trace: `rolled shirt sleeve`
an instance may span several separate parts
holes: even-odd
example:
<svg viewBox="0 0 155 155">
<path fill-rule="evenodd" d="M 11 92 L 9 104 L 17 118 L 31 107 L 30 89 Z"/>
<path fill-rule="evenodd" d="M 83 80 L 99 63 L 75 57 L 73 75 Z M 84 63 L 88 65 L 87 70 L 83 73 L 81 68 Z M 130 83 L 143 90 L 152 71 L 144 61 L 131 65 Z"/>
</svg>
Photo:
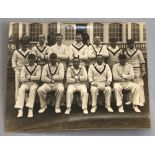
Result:
<svg viewBox="0 0 155 155">
<path fill-rule="evenodd" d="M 80 81 L 82 82 L 86 82 L 87 80 L 87 72 L 84 66 L 82 68 L 82 75 L 79 76 Z"/>
<path fill-rule="evenodd" d="M 17 51 L 15 50 L 12 57 L 12 67 L 15 68 L 17 67 Z"/>
<path fill-rule="evenodd" d="M 75 80 L 72 76 L 71 72 L 71 68 L 69 67 L 67 70 L 67 76 L 66 74 L 67 82 L 68 84 L 72 84 L 75 83 Z"/>
<path fill-rule="evenodd" d="M 36 75 L 32 75 L 31 78 L 32 81 L 39 81 L 41 76 L 41 67 L 39 66 L 37 66 L 36 71 Z"/>
<path fill-rule="evenodd" d="M 123 78 L 118 74 L 117 69 L 117 64 L 115 64 L 112 69 L 113 77 L 114 81 L 123 81 Z"/>
<path fill-rule="evenodd" d="M 49 78 L 47 77 L 48 73 L 48 66 L 46 64 L 43 68 L 42 73 L 41 81 L 44 82 L 48 83 L 51 82 L 51 78 Z"/>
<path fill-rule="evenodd" d="M 22 83 L 27 82 L 28 82 L 28 79 L 26 75 L 26 70 L 24 65 L 21 70 L 20 79 Z"/>
<path fill-rule="evenodd" d="M 89 82 L 93 82 L 94 81 L 93 78 L 93 65 L 90 65 L 89 69 L 88 70 L 88 78 Z"/>
<path fill-rule="evenodd" d="M 64 68 L 63 64 L 60 63 L 58 67 L 58 70 L 59 74 L 57 75 L 53 75 L 53 79 L 56 81 L 62 81 L 64 78 Z"/>
<path fill-rule="evenodd" d="M 110 83 L 112 82 L 112 75 L 111 70 L 109 66 L 110 65 L 106 65 L 107 69 L 107 82 Z"/>
</svg>

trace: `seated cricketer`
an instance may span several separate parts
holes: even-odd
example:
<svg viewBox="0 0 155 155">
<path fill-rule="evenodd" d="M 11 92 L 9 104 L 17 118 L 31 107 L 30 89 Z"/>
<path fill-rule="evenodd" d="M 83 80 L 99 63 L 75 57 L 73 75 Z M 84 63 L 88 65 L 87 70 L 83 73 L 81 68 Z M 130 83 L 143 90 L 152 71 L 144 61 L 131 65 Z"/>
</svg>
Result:
<svg viewBox="0 0 155 155">
<path fill-rule="evenodd" d="M 36 94 L 37 89 L 38 87 L 38 83 L 40 79 L 41 73 L 41 67 L 35 63 L 36 59 L 35 55 L 33 54 L 29 54 L 28 57 L 28 64 L 24 65 L 22 68 L 20 77 L 22 84 L 20 88 L 19 89 L 19 95 L 18 95 L 16 103 L 14 107 L 19 109 L 17 117 L 22 117 L 23 115 L 23 110 L 24 104 L 26 93 L 26 91 L 29 91 L 29 96 L 26 105 L 29 109 L 28 113 L 28 117 L 33 117 L 33 110 Z"/>
<path fill-rule="evenodd" d="M 67 70 L 67 83 L 68 85 L 66 97 L 67 110 L 66 110 L 65 114 L 70 114 L 71 110 L 71 106 L 73 99 L 73 93 L 77 91 L 80 92 L 81 96 L 82 106 L 83 112 L 84 114 L 88 114 L 87 106 L 88 100 L 88 95 L 86 86 L 87 78 L 87 72 L 85 67 L 80 65 L 80 59 L 78 57 L 74 57 L 76 58 L 73 58 L 73 66 L 70 66 Z"/>
<path fill-rule="evenodd" d="M 49 57 L 49 63 L 44 66 L 42 73 L 41 81 L 45 83 L 40 87 L 39 87 L 37 92 L 38 92 L 40 103 L 40 105 L 41 109 L 37 112 L 42 113 L 47 109 L 46 99 L 47 95 L 47 93 L 54 91 L 55 91 L 56 98 L 55 111 L 57 113 L 61 113 L 60 104 L 61 101 L 63 96 L 64 90 L 63 79 L 64 81 L 64 67 L 62 63 L 58 63 L 57 56 L 55 53 L 51 53 Z"/>
<path fill-rule="evenodd" d="M 115 64 L 113 67 L 113 71 L 114 87 L 116 102 L 117 107 L 118 105 L 118 111 L 122 113 L 124 112 L 123 104 L 122 102 L 123 96 L 122 91 L 123 89 L 128 90 L 130 90 L 132 94 L 133 106 L 134 111 L 137 112 L 141 112 L 139 108 L 138 109 L 139 101 L 139 89 L 138 85 L 132 82 L 134 78 L 134 73 L 133 66 L 131 64 L 125 63 L 127 62 L 127 58 L 125 54 L 120 54 L 119 57 L 119 63 Z"/>
<path fill-rule="evenodd" d="M 91 85 L 90 92 L 91 90 L 92 104 L 91 113 L 95 113 L 97 109 L 97 97 L 99 93 L 99 89 L 100 90 L 105 94 L 105 106 L 108 111 L 109 112 L 113 112 L 113 109 L 111 107 L 111 89 L 110 85 L 112 81 L 112 74 L 109 65 L 104 63 L 103 60 L 103 56 L 101 55 L 97 55 L 96 58 L 96 63 L 91 65 L 90 66 L 88 72 L 88 78 Z"/>
</svg>

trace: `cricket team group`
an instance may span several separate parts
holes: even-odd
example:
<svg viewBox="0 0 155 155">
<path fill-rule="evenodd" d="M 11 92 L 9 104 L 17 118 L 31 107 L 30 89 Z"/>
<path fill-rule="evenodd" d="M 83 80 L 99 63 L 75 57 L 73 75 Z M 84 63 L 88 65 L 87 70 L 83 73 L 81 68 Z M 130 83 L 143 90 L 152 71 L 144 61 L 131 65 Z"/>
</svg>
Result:
<svg viewBox="0 0 155 155">
<path fill-rule="evenodd" d="M 113 89 L 116 101 L 116 105 L 118 108 L 118 112 L 122 113 L 124 112 L 123 101 L 123 90 L 129 90 L 128 99 L 128 104 L 131 104 L 135 112 L 141 112 L 140 106 L 144 106 L 145 101 L 144 88 L 144 82 L 143 77 L 146 75 L 145 62 L 142 52 L 135 48 L 134 40 L 131 39 L 127 40 L 127 48 L 123 49 L 119 48 L 117 42 L 116 38 L 111 38 L 108 45 L 102 45 L 100 36 L 94 36 L 94 43 L 87 45 L 82 42 L 82 36 L 79 32 L 75 36 L 75 41 L 69 46 L 63 44 L 63 35 L 59 33 L 56 36 L 56 43 L 51 46 L 45 45 L 46 38 L 44 34 L 40 34 L 38 37 L 38 44 L 29 49 L 29 42 L 21 38 L 20 43 L 20 48 L 14 51 L 12 58 L 12 66 L 15 72 L 15 104 L 14 108 L 18 109 L 17 117 L 23 117 L 23 110 L 24 106 L 28 107 L 28 113 L 27 117 L 33 117 L 33 112 L 36 96 L 38 95 L 40 107 L 38 113 L 44 113 L 47 108 L 47 96 L 50 92 L 54 92 L 55 96 L 55 113 L 61 113 L 61 104 L 63 99 L 65 98 L 65 105 L 66 107 L 65 114 L 70 114 L 74 95 L 74 92 L 79 92 L 82 105 L 83 114 L 88 114 L 88 98 L 91 102 L 91 107 L 90 112 L 95 113 L 97 109 L 97 99 L 100 91 L 104 94 L 105 100 L 105 107 L 108 112 L 113 112 L 113 109 L 111 105 L 111 99 L 112 91 Z M 27 91 L 29 93 L 27 100 L 25 100 Z"/>
</svg>

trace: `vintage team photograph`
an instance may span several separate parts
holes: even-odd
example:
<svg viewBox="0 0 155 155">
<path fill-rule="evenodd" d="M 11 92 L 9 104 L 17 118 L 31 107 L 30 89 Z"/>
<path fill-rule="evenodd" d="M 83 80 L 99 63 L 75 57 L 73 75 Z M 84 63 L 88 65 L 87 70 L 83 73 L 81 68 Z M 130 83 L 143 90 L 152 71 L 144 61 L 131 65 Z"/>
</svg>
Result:
<svg viewBox="0 0 155 155">
<path fill-rule="evenodd" d="M 7 89 L 5 121 L 5 132 L 51 131 L 80 130 L 113 129 L 139 129 L 150 128 L 149 96 L 148 81 L 147 54 L 147 26 L 145 22 L 133 22 L 124 20 L 116 22 L 117 21 L 91 20 L 84 20 L 61 21 L 63 22 L 51 20 L 51 22 L 42 22 L 38 21 L 30 22 L 12 22 L 8 24 L 8 57 L 7 80 Z"/>
</svg>

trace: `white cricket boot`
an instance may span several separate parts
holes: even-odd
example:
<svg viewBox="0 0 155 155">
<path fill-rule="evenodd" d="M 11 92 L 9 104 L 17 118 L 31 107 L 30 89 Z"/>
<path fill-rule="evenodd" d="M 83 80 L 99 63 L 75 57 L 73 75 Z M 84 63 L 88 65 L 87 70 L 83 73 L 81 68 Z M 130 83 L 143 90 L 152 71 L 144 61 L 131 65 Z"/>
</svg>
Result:
<svg viewBox="0 0 155 155">
<path fill-rule="evenodd" d="M 83 114 L 88 114 L 88 110 L 87 109 L 83 109 Z"/>
<path fill-rule="evenodd" d="M 66 109 L 65 114 L 68 114 L 66 115 L 70 114 L 71 110 L 70 108 L 67 108 L 67 111 Z"/>
<path fill-rule="evenodd" d="M 33 116 L 33 109 L 31 108 L 29 108 L 27 117 L 30 118 L 34 117 Z"/>
<path fill-rule="evenodd" d="M 23 109 L 19 109 L 18 112 L 17 118 L 18 116 L 18 118 L 23 117 Z"/>
<path fill-rule="evenodd" d="M 47 108 L 47 106 L 45 106 L 45 107 L 40 109 L 38 112 L 39 113 L 44 113 Z"/>
<path fill-rule="evenodd" d="M 122 104 L 121 106 L 118 107 L 118 110 L 120 113 L 124 113 L 124 109 Z"/>
</svg>

